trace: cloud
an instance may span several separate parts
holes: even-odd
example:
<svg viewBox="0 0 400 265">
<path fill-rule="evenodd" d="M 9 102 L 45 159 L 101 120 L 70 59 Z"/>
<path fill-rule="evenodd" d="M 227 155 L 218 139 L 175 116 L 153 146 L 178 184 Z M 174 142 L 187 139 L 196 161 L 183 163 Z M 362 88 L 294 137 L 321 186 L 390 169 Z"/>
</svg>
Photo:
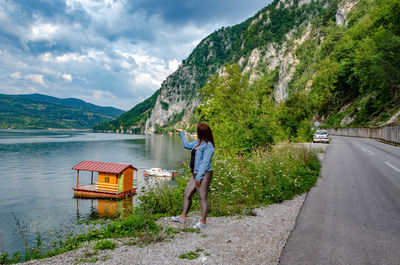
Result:
<svg viewBox="0 0 400 265">
<path fill-rule="evenodd" d="M 60 29 L 57 25 L 56 25 L 48 23 L 44 24 L 40 24 L 36 25 L 31 28 L 31 33 L 29 37 L 30 40 L 33 41 L 52 40 L 59 33 Z"/>
<path fill-rule="evenodd" d="M 16 79 L 20 79 L 21 77 L 21 73 L 20 72 L 17 72 L 10 74 L 10 76 Z"/>
<path fill-rule="evenodd" d="M 35 83 L 37 83 L 41 85 L 44 85 L 45 83 L 43 77 L 43 75 L 35 74 L 29 74 L 25 76 L 25 79 L 29 80 Z"/>
<path fill-rule="evenodd" d="M 68 81 L 69 82 L 73 81 L 72 80 L 72 76 L 69 74 L 63 74 L 62 76 L 64 80 Z"/>
<path fill-rule="evenodd" d="M 235 0 L 229 1 L 229 8 L 224 0 L 205 0 L 201 1 L 187 0 L 138 0 L 134 1 L 122 0 L 43 0 L 39 1 L 21 0 L 0 0 L 0 79 L 2 83 L 0 93 L 29 93 L 33 91 L 59 97 L 77 97 L 95 104 L 114 106 L 128 110 L 153 94 L 165 78 L 179 67 L 181 61 L 186 58 L 197 44 L 209 34 L 221 27 L 241 22 L 261 9 L 268 1 L 255 0 L 241 1 Z"/>
</svg>

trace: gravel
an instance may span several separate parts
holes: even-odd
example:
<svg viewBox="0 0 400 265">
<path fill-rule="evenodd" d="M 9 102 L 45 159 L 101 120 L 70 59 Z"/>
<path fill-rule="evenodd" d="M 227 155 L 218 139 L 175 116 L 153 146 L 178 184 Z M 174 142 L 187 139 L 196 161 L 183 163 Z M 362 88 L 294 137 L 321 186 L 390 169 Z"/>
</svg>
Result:
<svg viewBox="0 0 400 265">
<path fill-rule="evenodd" d="M 30 261 L 24 264 L 81 264 L 98 259 L 94 264 L 183 264 L 278 264 L 280 255 L 292 230 L 295 226 L 297 216 L 306 196 L 304 194 L 287 201 L 255 209 L 252 216 L 214 217 L 209 217 L 207 221 L 208 227 L 197 232 L 182 232 L 175 234 L 174 238 L 142 247 L 138 246 L 129 246 L 129 239 L 114 240 L 117 244 L 117 248 L 113 250 L 103 250 L 97 251 L 93 250 L 94 243 L 89 243 L 79 249 L 46 259 Z M 175 223 L 166 218 L 159 220 L 160 225 L 178 228 L 189 228 L 199 220 L 199 212 L 189 215 L 186 224 Z M 190 252 L 198 253 L 198 257 L 191 260 L 179 258 L 179 256 Z"/>
</svg>

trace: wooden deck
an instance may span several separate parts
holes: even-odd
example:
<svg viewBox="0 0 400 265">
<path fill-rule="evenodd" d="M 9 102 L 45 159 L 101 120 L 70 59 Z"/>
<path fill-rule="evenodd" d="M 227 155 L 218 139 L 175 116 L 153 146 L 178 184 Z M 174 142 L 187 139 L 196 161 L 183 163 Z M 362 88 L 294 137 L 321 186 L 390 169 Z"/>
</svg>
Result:
<svg viewBox="0 0 400 265">
<path fill-rule="evenodd" d="M 122 192 L 108 190 L 104 190 L 96 188 L 98 186 L 94 184 L 88 184 L 86 185 L 79 185 L 77 189 L 76 187 L 73 188 L 75 197 L 86 198 L 116 198 L 120 199 L 124 197 L 136 194 L 136 188 L 133 189 L 128 191 Z"/>
</svg>

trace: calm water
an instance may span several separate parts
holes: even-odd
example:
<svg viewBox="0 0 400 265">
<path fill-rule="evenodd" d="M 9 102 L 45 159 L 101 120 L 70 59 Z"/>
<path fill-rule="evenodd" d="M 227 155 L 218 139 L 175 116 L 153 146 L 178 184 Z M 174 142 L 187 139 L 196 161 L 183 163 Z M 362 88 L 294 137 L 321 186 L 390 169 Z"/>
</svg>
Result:
<svg viewBox="0 0 400 265">
<path fill-rule="evenodd" d="M 101 134 L 84 132 L 32 130 L 0 130 L 0 168 L 1 172 L 0 199 L 0 249 L 3 242 L 5 252 L 12 253 L 16 251 L 24 252 L 24 247 L 18 232 L 16 222 L 20 222 L 22 230 L 30 243 L 34 242 L 38 231 L 46 243 L 59 234 L 63 235 L 77 230 L 77 221 L 91 219 L 105 215 L 112 216 L 115 212 L 135 203 L 135 198 L 117 203 L 102 200 L 74 199 L 72 187 L 76 184 L 76 172 L 70 168 L 83 160 L 124 163 L 131 164 L 139 169 L 139 186 L 143 181 L 143 170 L 153 167 L 159 167 L 167 169 L 174 169 L 184 160 L 188 159 L 189 153 L 183 149 L 178 136 L 157 135 L 153 136 L 135 135 Z M 90 183 L 90 172 L 81 172 L 80 181 Z"/>
</svg>

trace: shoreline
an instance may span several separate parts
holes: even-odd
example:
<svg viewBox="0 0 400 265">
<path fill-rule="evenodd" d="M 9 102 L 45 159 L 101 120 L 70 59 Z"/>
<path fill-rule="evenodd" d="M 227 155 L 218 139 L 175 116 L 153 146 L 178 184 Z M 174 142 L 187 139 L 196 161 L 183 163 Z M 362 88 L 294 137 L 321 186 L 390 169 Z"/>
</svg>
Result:
<svg viewBox="0 0 400 265">
<path fill-rule="evenodd" d="M 45 259 L 29 261 L 23 264 L 82 264 L 86 263 L 105 264 L 183 264 L 189 263 L 196 264 L 242 264 L 246 262 L 252 264 L 278 264 L 281 254 L 292 231 L 295 227 L 297 218 L 307 194 L 306 191 L 293 199 L 270 205 L 260 207 L 248 212 L 249 215 L 238 215 L 226 217 L 208 217 L 208 227 L 197 233 L 189 228 L 200 219 L 200 212 L 189 213 L 187 224 L 174 223 L 168 218 L 160 218 L 157 222 L 163 231 L 160 242 L 139 246 L 133 238 L 123 238 L 109 239 L 117 244 L 117 248 L 113 250 L 93 250 L 94 245 L 99 241 L 86 243 L 78 249 Z M 312 149 L 318 149 L 318 157 L 321 162 L 329 145 L 307 143 L 297 145 Z M 191 256 L 193 260 L 182 259 L 182 256 Z"/>
<path fill-rule="evenodd" d="M 130 238 L 112 239 L 118 246 L 113 250 L 107 250 L 93 251 L 95 242 L 91 242 L 76 250 L 45 259 L 28 261 L 22 264 L 83 264 L 89 262 L 96 264 L 204 264 L 278 264 L 281 253 L 291 232 L 295 226 L 297 217 L 305 199 L 306 193 L 295 197 L 294 199 L 254 209 L 250 216 L 208 217 L 208 227 L 197 232 L 178 232 L 173 239 L 169 239 L 143 246 L 130 246 Z M 162 226 L 178 229 L 190 228 L 201 216 L 196 212 L 189 215 L 185 224 L 176 223 L 167 218 L 160 218 L 157 223 Z M 179 258 L 180 254 L 199 253 L 198 257 L 192 260 Z"/>
</svg>

